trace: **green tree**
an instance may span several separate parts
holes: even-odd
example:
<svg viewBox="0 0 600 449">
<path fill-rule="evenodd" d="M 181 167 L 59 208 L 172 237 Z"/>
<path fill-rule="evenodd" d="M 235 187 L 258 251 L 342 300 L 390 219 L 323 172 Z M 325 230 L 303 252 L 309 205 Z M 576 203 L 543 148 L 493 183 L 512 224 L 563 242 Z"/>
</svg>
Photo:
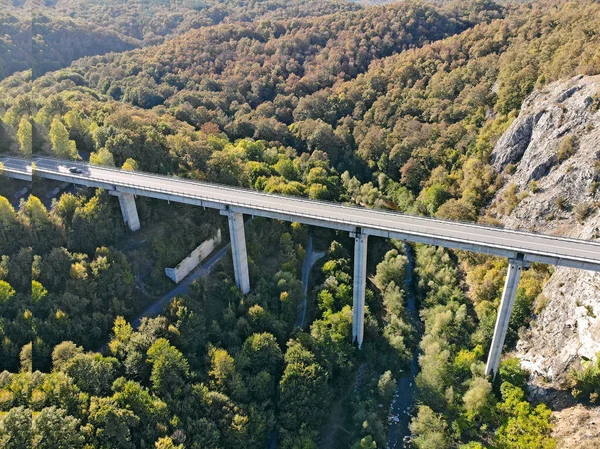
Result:
<svg viewBox="0 0 600 449">
<path fill-rule="evenodd" d="M 73 218 L 78 207 L 82 206 L 83 199 L 74 195 L 70 193 L 63 193 L 58 200 L 59 201 L 54 200 L 52 204 L 52 212 L 54 215 L 59 217 L 64 226 L 70 229 L 72 225 Z"/>
<path fill-rule="evenodd" d="M 390 370 L 388 370 L 381 375 L 378 382 L 377 387 L 380 397 L 384 403 L 390 403 L 396 391 L 396 380 L 393 376 Z"/>
<path fill-rule="evenodd" d="M 9 302 L 16 292 L 11 286 L 9 283 L 3 280 L 0 280 L 0 304 L 5 305 Z"/>
<path fill-rule="evenodd" d="M 116 378 L 119 365 L 118 360 L 112 357 L 104 357 L 98 353 L 78 354 L 66 361 L 62 366 L 62 370 L 72 378 L 77 386 L 84 392 L 97 396 L 106 395 L 110 392 L 112 384 Z"/>
<path fill-rule="evenodd" d="M 32 356 L 33 348 L 33 344 L 30 342 L 22 347 L 20 354 L 20 366 L 22 372 L 33 372 L 33 360 Z"/>
<path fill-rule="evenodd" d="M 26 233 L 22 223 L 18 218 L 17 214 L 7 198 L 0 196 L 0 246 L 4 255 L 10 255 L 27 245 L 31 245 L 29 237 Z"/>
<path fill-rule="evenodd" d="M 62 371 L 66 364 L 75 357 L 83 354 L 83 348 L 74 344 L 73 342 L 69 341 L 64 341 L 54 347 L 52 354 L 52 358 L 53 368 L 56 371 Z"/>
<path fill-rule="evenodd" d="M 412 441 L 416 449 L 436 449 L 449 447 L 449 436 L 446 422 L 441 415 L 434 413 L 432 409 L 423 405 L 419 407 L 417 415 L 410 424 L 410 430 L 416 436 Z"/>
<path fill-rule="evenodd" d="M 112 387 L 114 392 L 113 397 L 116 405 L 120 408 L 130 410 L 140 419 L 139 424 L 136 428 L 132 429 L 132 438 L 137 447 L 149 447 L 152 443 L 160 435 L 160 430 L 166 426 L 169 411 L 166 404 L 137 382 L 121 377 L 115 381 Z"/>
<path fill-rule="evenodd" d="M 526 401 L 523 390 L 506 382 L 501 385 L 502 402 L 498 404 L 498 408 L 503 414 L 503 422 L 496 435 L 496 446 L 500 449 L 527 449 L 531 448 L 552 449 L 556 448 L 556 441 L 551 435 L 553 427 L 550 422 L 551 412 L 545 404 L 540 404 L 534 408 Z"/>
<path fill-rule="evenodd" d="M 468 420 L 473 421 L 485 415 L 490 413 L 492 402 L 492 386 L 488 379 L 477 377 L 471 380 L 469 388 L 463 396 L 463 400 Z"/>
<path fill-rule="evenodd" d="M 434 184 L 422 190 L 418 198 L 426 207 L 430 215 L 434 215 L 441 205 L 449 199 L 449 193 L 447 187 L 439 183 L 434 183 Z"/>
<path fill-rule="evenodd" d="M 243 361 L 242 364 L 245 370 L 253 374 L 264 371 L 274 374 L 280 370 L 283 359 L 282 353 L 277 341 L 273 335 L 268 333 L 252 334 L 244 343 L 242 347 L 241 357 Z"/>
<path fill-rule="evenodd" d="M 56 230 L 54 225 L 51 221 L 47 210 L 39 198 L 33 195 L 30 195 L 26 202 L 22 203 L 19 211 L 19 215 L 28 220 L 31 226 L 33 232 L 38 238 L 38 240 L 52 240 L 53 237 L 56 238 Z"/>
<path fill-rule="evenodd" d="M 285 369 L 279 385 L 279 397 L 280 421 L 282 426 L 285 430 L 295 434 L 305 426 L 312 430 L 320 426 L 322 417 L 325 411 L 323 406 L 327 401 L 329 394 L 327 382 L 329 374 L 317 360 L 315 355 L 298 341 L 292 339 L 288 344 L 288 349 L 285 354 Z"/>
<path fill-rule="evenodd" d="M 58 118 L 54 118 L 51 125 L 49 135 L 53 150 L 56 156 L 65 159 L 79 159 L 75 141 L 70 140 L 68 131 L 64 125 Z"/>
<path fill-rule="evenodd" d="M 93 254 L 98 246 L 107 246 L 115 242 L 123 230 L 121 221 L 111 207 L 108 195 L 105 191 L 98 190 L 94 196 L 84 205 L 77 207 L 73 215 L 71 232 L 68 237 L 68 244 L 69 248 L 89 254 Z"/>
<path fill-rule="evenodd" d="M 526 385 L 530 375 L 529 371 L 521 367 L 520 359 L 516 357 L 509 357 L 501 361 L 499 371 L 499 375 L 502 382 L 500 383 L 508 382 L 517 387 L 524 389 Z"/>
<path fill-rule="evenodd" d="M 101 449 L 134 449 L 135 445 L 132 440 L 132 429 L 136 427 L 139 422 L 139 418 L 130 410 L 118 407 L 113 399 L 109 397 L 92 397 L 90 402 L 88 422 L 91 424 L 93 432 L 93 440 L 96 448 Z"/>
<path fill-rule="evenodd" d="M 477 209 L 471 204 L 462 199 L 457 200 L 455 199 L 450 199 L 440 206 L 435 213 L 435 217 L 447 220 L 460 221 L 466 222 L 471 221 L 475 221 L 477 218 Z"/>
<path fill-rule="evenodd" d="M 169 437 L 161 437 L 156 441 L 155 445 L 155 449 L 184 449 L 184 445 L 182 444 L 175 444 L 171 438 Z"/>
<path fill-rule="evenodd" d="M 134 159 L 130 158 L 129 158 L 122 164 L 122 169 L 130 171 L 134 171 L 139 169 L 139 164 Z M 114 160 L 113 163 L 114 165 Z"/>
<path fill-rule="evenodd" d="M 20 121 L 17 133 L 17 137 L 19 144 L 20 151 L 23 156 L 27 157 L 31 156 L 32 152 L 32 139 L 33 129 L 30 118 L 26 117 L 22 117 Z"/>
<path fill-rule="evenodd" d="M 158 338 L 147 351 L 147 359 L 151 366 L 151 376 L 152 388 L 161 398 L 175 398 L 179 396 L 183 393 L 186 382 L 189 376 L 189 368 L 188 363 L 181 353 L 164 338 Z"/>
<path fill-rule="evenodd" d="M 96 152 L 92 152 L 90 155 L 90 163 L 98 165 L 102 165 L 111 167 L 115 166 L 114 158 L 111 152 L 105 148 L 101 148 Z"/>
<path fill-rule="evenodd" d="M 33 440 L 32 429 L 32 414 L 31 410 L 23 406 L 19 406 L 10 409 L 4 416 L 0 417 L 0 447 L 7 449 L 24 449 L 31 448 Z"/>
<path fill-rule="evenodd" d="M 85 438 L 79 428 L 79 420 L 72 416 L 67 415 L 66 411 L 55 407 L 49 407 L 43 409 L 34 416 L 32 424 L 33 442 L 32 449 L 76 449 L 84 447 Z"/>
<path fill-rule="evenodd" d="M 486 449 L 481 443 L 475 442 L 469 442 L 469 443 L 461 445 L 459 448 L 460 449 Z"/>
<path fill-rule="evenodd" d="M 352 449 L 376 449 L 377 445 L 376 441 L 374 441 L 372 436 L 371 435 L 367 435 L 367 436 L 363 438 L 352 447 Z"/>
<path fill-rule="evenodd" d="M 241 387 L 241 380 L 233 357 L 229 354 L 227 350 L 220 348 L 216 348 L 210 352 L 211 361 L 209 374 L 213 380 L 217 390 L 235 395 L 240 392 Z"/>
<path fill-rule="evenodd" d="M 385 255 L 384 260 L 377 265 L 375 277 L 373 279 L 374 284 L 381 290 L 385 290 L 392 281 L 398 286 L 403 286 L 405 277 L 405 268 L 408 261 L 406 257 L 398 252 L 398 250 L 394 249 L 389 251 Z"/>
</svg>

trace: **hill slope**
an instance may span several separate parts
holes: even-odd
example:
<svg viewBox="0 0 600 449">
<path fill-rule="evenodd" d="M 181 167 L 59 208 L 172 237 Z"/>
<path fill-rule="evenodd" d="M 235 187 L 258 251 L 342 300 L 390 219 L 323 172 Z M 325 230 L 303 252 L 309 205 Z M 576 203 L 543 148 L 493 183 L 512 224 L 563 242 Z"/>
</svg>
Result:
<svg viewBox="0 0 600 449">
<path fill-rule="evenodd" d="M 551 84 L 530 96 L 522 107 L 520 115 L 498 143 L 494 151 L 495 167 L 502 170 L 508 164 L 514 164 L 514 173 L 506 177 L 507 186 L 500 194 L 514 187 L 527 194 L 502 221 L 509 227 L 586 239 L 600 239 L 600 219 L 598 183 L 600 179 L 600 77 L 579 77 Z M 543 292 L 547 302 L 529 331 L 521 339 L 518 350 L 523 362 L 535 375 L 550 381 L 559 386 L 571 368 L 580 366 L 582 358 L 593 359 L 600 349 L 600 305 L 597 300 L 600 275 L 577 270 L 560 268 L 556 270 Z"/>
<path fill-rule="evenodd" d="M 178 175 L 310 198 L 349 202 L 438 217 L 526 226 L 539 224 L 540 217 L 529 219 L 526 213 L 540 213 L 547 231 L 570 232 L 553 223 L 572 223 L 577 212 L 585 223 L 575 231 L 591 237 L 598 209 L 579 211 L 579 204 L 597 200 L 586 191 L 592 180 L 592 149 L 597 139 L 596 122 L 594 79 L 575 79 L 570 84 L 548 84 L 555 80 L 600 73 L 600 4 L 596 1 L 544 0 L 537 5 L 499 9 L 494 4 L 461 17 L 413 3 L 307 18 L 218 25 L 188 32 L 161 45 L 118 54 L 89 57 L 32 81 L 23 72 L 0 82 L 0 150 L 18 153 L 41 152 L 65 158 L 77 158 L 77 151 L 90 153 L 92 162 Z M 424 326 L 416 391 L 420 401 L 410 429 L 421 447 L 508 447 L 520 440 L 522 447 L 553 447 L 548 409 L 529 405 L 523 391 L 528 375 L 509 359 L 501 372 L 502 389 L 494 387 L 483 374 L 486 351 L 489 347 L 506 268 L 506 261 L 417 245 L 414 263 Z M 327 386 L 345 384 L 365 397 L 346 409 L 355 433 L 345 438 L 372 446 L 367 437 L 384 442 L 386 408 L 373 399 L 375 389 L 393 390 L 391 381 L 374 370 L 368 384 L 356 387 L 349 363 L 356 368 L 363 363 L 350 357 L 351 265 L 343 244 L 334 244 L 324 265 L 318 302 L 323 314 L 314 324 L 312 337 L 326 343 L 309 372 L 318 373 L 320 389 L 311 384 L 290 396 L 306 404 L 306 391 L 316 396 L 308 410 L 275 392 L 283 366 L 279 355 L 271 375 L 256 377 L 264 414 L 252 415 L 239 376 L 218 387 L 231 412 L 239 406 L 243 412 L 212 422 L 219 413 L 209 409 L 215 396 L 202 386 L 169 403 L 169 410 L 184 410 L 190 400 L 191 420 L 162 427 L 159 435 L 184 428 L 188 438 L 227 439 L 226 447 L 257 447 L 276 424 L 288 442 L 316 441 L 327 403 Z M 205 380 L 217 371 L 207 372 L 204 343 L 226 343 L 213 362 L 227 370 L 252 329 L 273 329 L 246 315 L 246 298 L 232 299 L 227 276 L 213 278 L 218 288 L 197 299 L 198 317 L 177 340 Z M 372 282 L 377 291 L 369 294 L 368 340 L 374 349 L 390 345 L 404 359 L 415 346 L 413 329 L 403 319 L 404 257 L 398 247 L 387 253 Z M 596 316 L 595 304 L 568 272 L 556 272 L 548 284 L 546 310 L 534 306 L 550 273 L 547 267 L 536 266 L 524 273 L 506 345 L 511 349 L 536 312 L 553 330 L 566 330 L 558 314 L 575 318 L 590 331 L 589 308 L 561 300 L 561 282 L 569 283 Z M 294 323 L 294 307 L 280 287 L 295 291 L 294 273 L 275 275 L 280 268 L 294 270 L 302 250 L 295 244 L 298 231 L 273 232 L 281 223 L 253 220 L 258 231 L 249 251 L 279 251 L 277 258 L 265 252 L 273 287 L 257 289 L 257 316 L 275 312 L 284 321 Z M 101 243 L 89 223 L 108 231 L 118 227 L 96 220 L 106 199 L 99 192 L 93 203 L 56 207 L 51 216 L 63 211 L 64 219 L 47 218 L 47 212 L 30 213 L 49 229 L 57 228 L 59 246 L 77 243 L 71 250 L 91 252 Z M 163 251 L 179 245 L 193 229 L 174 225 L 177 215 L 155 243 Z M 534 322 L 532 335 L 521 340 L 522 359 L 541 353 L 547 366 L 552 355 L 526 345 L 543 336 L 544 326 Z M 290 356 L 313 361 L 313 354 L 292 343 L 285 356 L 291 370 L 300 365 Z M 5 207 L 6 216 L 28 228 L 29 218 L 25 206 L 19 214 Z M 123 323 L 123 341 L 114 343 L 115 355 L 125 361 L 124 342 L 133 335 Z M 141 431 L 135 435 L 140 447 L 152 445 L 157 435 Z M 558 190 L 568 182 L 578 188 L 574 195 L 560 199 Z M 558 340 L 571 349 L 590 343 L 567 336 Z M 19 346 L 5 345 L 14 367 L 18 364 Z M 225 331 L 205 331 L 213 313 Z M 262 260 L 251 256 L 254 274 L 265 272 Z M 564 370 L 573 355 L 567 351 L 556 359 Z M 186 363 L 183 359 L 180 384 L 189 387 Z M 253 440 L 231 422 L 247 423 Z M 137 360 L 144 360 L 147 348 L 132 351 Z M 102 335 L 108 332 L 111 314 L 104 316 Z M 156 217 L 147 210 L 141 214 L 149 225 Z M 156 392 L 167 399 L 173 390 L 160 388 Z M 45 346 L 45 364 L 49 367 L 51 347 Z M 171 207 L 140 203 L 140 208 Z M 55 344 L 64 333 L 46 339 Z M 242 371 L 255 365 L 240 361 Z M 567 141 L 568 132 L 582 137 Z M 167 319 L 180 320 L 174 310 Z M 8 231 L 6 241 L 17 246 Z M 299 378 L 291 371 L 286 381 Z M 41 283 L 52 285 L 51 275 Z M 272 409 L 282 412 L 273 420 Z M 20 283 L 29 289 L 29 278 Z"/>
<path fill-rule="evenodd" d="M 138 46 L 137 41 L 100 26 L 67 17 L 59 18 L 38 14 L 32 15 L 25 12 L 12 13 L 4 11 L 0 13 L 0 80 L 14 73 L 31 69 L 35 78 L 49 71 L 57 70 L 68 65 L 73 61 L 83 57 L 115 51 L 120 52 L 132 49 Z"/>
<path fill-rule="evenodd" d="M 324 15 L 338 12 L 358 10 L 359 6 L 350 4 L 342 0 L 260 0 L 256 1 L 242 0 L 132 0 L 125 1 L 117 0 L 49 0 L 42 2 L 38 0 L 28 0 L 24 5 L 38 11 L 59 16 L 70 16 L 89 23 L 101 23 L 107 28 L 140 41 L 147 45 L 162 42 L 164 38 L 202 27 L 222 23 L 247 22 L 259 19 L 272 20 Z"/>
<path fill-rule="evenodd" d="M 34 78 L 61 68 L 82 57 L 129 50 L 138 47 L 156 44 L 171 36 L 181 34 L 187 31 L 224 22 L 249 22 L 259 19 L 276 19 L 315 16 L 360 9 L 341 0 L 295 0 L 291 1 L 271 0 L 252 2 L 237 0 L 225 1 L 209 0 L 201 1 L 164 1 L 136 0 L 124 2 L 117 0 L 90 1 L 86 0 L 62 0 L 46 1 L 30 0 L 20 5 L 16 1 L 6 6 L 0 14 L 0 80 L 15 72 L 32 68 Z"/>
<path fill-rule="evenodd" d="M 510 228 L 518 228 L 584 239 L 600 240 L 600 192 L 598 188 L 600 178 L 600 76 L 588 77 L 579 76 L 570 80 L 553 83 L 535 92 L 524 103 L 519 116 L 499 141 L 493 152 L 494 166 L 500 171 L 508 166 L 511 174 L 506 176 L 507 187 L 498 194 L 501 199 L 510 188 L 527 194 L 502 221 Z M 533 373 L 534 392 L 537 397 L 561 408 L 570 401 L 568 390 L 571 370 L 581 370 L 584 360 L 595 360 L 600 352 L 600 274 L 572 269 L 558 268 L 547 283 L 537 301 L 536 316 L 529 329 L 522 333 L 516 351 L 522 365 Z M 568 421 L 558 423 L 561 430 L 561 447 L 585 447 L 585 435 L 593 426 L 596 415 L 580 407 L 569 411 L 562 411 L 556 415 Z M 564 390 L 564 395 L 546 394 L 551 389 Z M 581 426 L 571 426 L 575 415 Z"/>
</svg>

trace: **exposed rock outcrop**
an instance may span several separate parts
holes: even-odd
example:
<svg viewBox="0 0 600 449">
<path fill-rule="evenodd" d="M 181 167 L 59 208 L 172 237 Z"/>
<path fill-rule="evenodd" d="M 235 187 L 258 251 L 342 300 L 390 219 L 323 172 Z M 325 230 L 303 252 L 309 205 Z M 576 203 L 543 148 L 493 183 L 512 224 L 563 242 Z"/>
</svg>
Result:
<svg viewBox="0 0 600 449">
<path fill-rule="evenodd" d="M 509 215 L 501 218 L 505 226 L 585 239 L 600 239 L 600 233 L 600 92 L 600 77 L 580 77 L 567 81 L 554 83 L 532 94 L 524 103 L 519 116 L 498 142 L 493 152 L 493 162 L 496 169 L 505 172 L 506 184 L 497 197 L 496 204 L 501 203 L 503 194 L 516 186 L 523 193 L 512 197 L 521 200 Z M 569 394 L 563 391 L 569 370 L 580 368 L 582 360 L 594 360 L 600 350 L 600 274 L 570 269 L 558 268 L 543 289 L 546 305 L 532 323 L 529 329 L 521 335 L 515 351 L 523 366 L 529 369 L 533 374 L 530 392 L 535 400 L 541 400 L 552 406 L 555 425 L 554 434 L 559 449 L 600 448 L 600 408 L 592 408 L 574 404 Z"/>
<path fill-rule="evenodd" d="M 596 184 L 600 179 L 600 76 L 590 77 L 579 76 L 567 81 L 553 83 L 534 93 L 524 102 L 520 115 L 498 142 L 493 152 L 493 164 L 498 171 L 507 171 L 505 190 L 512 184 L 518 187 L 519 191 L 528 193 L 508 216 L 502 218 L 504 226 L 585 239 L 600 239 L 600 188 Z M 553 387 L 560 387 L 570 369 L 578 367 L 583 359 L 594 359 L 600 350 L 600 275 L 584 271 L 558 268 L 542 291 L 548 302 L 518 343 L 517 354 L 524 366 Z M 497 197 L 500 202 L 502 190 Z"/>
</svg>

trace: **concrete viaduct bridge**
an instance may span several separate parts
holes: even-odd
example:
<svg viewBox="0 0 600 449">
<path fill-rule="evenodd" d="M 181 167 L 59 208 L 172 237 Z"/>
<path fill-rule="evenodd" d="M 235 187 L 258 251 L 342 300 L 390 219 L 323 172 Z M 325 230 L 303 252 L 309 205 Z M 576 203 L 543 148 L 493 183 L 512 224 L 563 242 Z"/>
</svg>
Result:
<svg viewBox="0 0 600 449">
<path fill-rule="evenodd" d="M 360 348 L 363 339 L 366 274 L 367 242 L 369 236 L 377 236 L 482 253 L 508 258 L 509 265 L 492 343 L 486 366 L 486 374 L 494 376 L 497 371 L 522 269 L 532 262 L 536 262 L 600 272 L 600 243 L 503 229 L 471 224 L 437 220 L 390 212 L 269 194 L 243 189 L 186 180 L 172 176 L 156 175 L 41 157 L 28 160 L 6 156 L 0 158 L 5 174 L 15 179 L 32 180 L 32 172 L 43 178 L 103 189 L 118 197 L 124 220 L 132 231 L 139 229 L 140 225 L 134 196 L 143 196 L 216 209 L 228 218 L 236 284 L 245 295 L 250 289 L 243 216 L 245 214 L 336 229 L 348 232 L 355 238 L 353 294 L 353 339 Z"/>
</svg>

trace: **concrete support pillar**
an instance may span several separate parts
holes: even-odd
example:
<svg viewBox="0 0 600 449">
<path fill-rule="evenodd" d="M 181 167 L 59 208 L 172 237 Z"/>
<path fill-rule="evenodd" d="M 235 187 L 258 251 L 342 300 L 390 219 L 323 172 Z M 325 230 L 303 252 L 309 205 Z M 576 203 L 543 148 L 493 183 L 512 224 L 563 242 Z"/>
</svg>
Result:
<svg viewBox="0 0 600 449">
<path fill-rule="evenodd" d="M 498 371 L 500 360 L 505 339 L 510 319 L 523 266 L 522 260 L 509 260 L 509 265 L 500 306 L 497 317 L 492 343 L 487 362 L 485 374 L 489 376 L 495 377 Z"/>
<path fill-rule="evenodd" d="M 357 343 L 359 348 L 362 346 L 364 331 L 365 300 L 366 278 L 367 252 L 367 244 L 368 236 L 358 230 L 353 235 L 355 239 L 354 256 L 353 302 L 353 343 Z"/>
<path fill-rule="evenodd" d="M 128 226 L 131 231 L 136 231 L 140 229 L 140 223 L 137 211 L 134 195 L 126 193 L 120 193 L 117 195 L 119 200 L 120 206 L 124 221 Z"/>
<path fill-rule="evenodd" d="M 232 254 L 236 284 L 242 293 L 245 294 L 249 293 L 250 289 L 250 285 L 248 265 L 246 246 L 243 213 L 228 212 L 228 218 L 231 244 Z"/>
</svg>

